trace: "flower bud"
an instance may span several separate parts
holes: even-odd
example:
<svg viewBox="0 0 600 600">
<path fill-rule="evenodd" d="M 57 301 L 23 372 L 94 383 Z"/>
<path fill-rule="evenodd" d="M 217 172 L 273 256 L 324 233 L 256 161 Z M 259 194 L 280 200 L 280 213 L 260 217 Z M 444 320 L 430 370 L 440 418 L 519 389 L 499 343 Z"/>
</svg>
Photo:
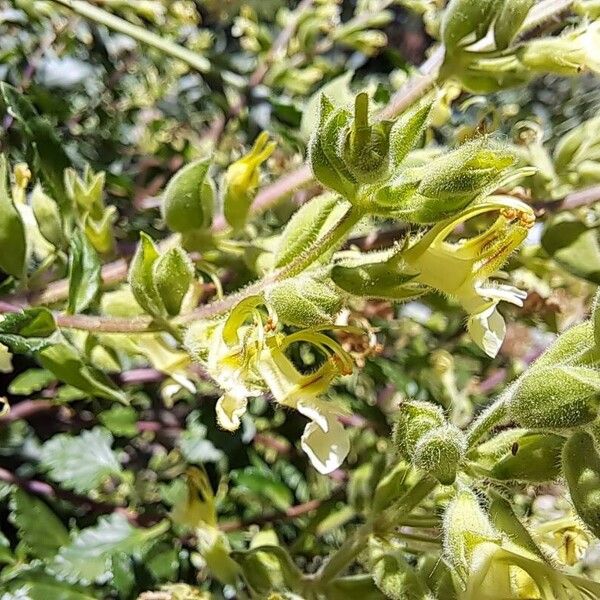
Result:
<svg viewBox="0 0 600 600">
<path fill-rule="evenodd" d="M 208 228 L 211 224 L 214 209 L 215 189 L 214 183 L 209 175 L 210 159 L 203 159 L 191 163 L 180 169 L 169 181 L 162 198 L 162 215 L 169 228 L 175 232 L 184 233 Z"/>
<path fill-rule="evenodd" d="M 510 399 L 508 405 L 510 417 L 519 425 L 524 427 L 561 429 L 578 427 L 591 422 L 597 417 L 600 398 L 600 378 L 596 368 L 566 366 L 535 367 L 525 374 Z"/>
<path fill-rule="evenodd" d="M 223 184 L 225 192 L 223 202 L 224 214 L 227 221 L 236 231 L 243 228 L 247 220 L 251 204 L 257 192 L 260 174 L 259 167 L 269 158 L 276 146 L 275 142 L 268 142 L 268 133 L 264 132 L 259 135 L 250 151 L 229 166 L 223 179 Z"/>
<path fill-rule="evenodd" d="M 455 481 L 457 472 L 466 450 L 466 439 L 464 433 L 454 425 L 446 425 L 431 430 L 419 439 L 414 450 L 414 465 L 422 471 L 433 476 L 443 485 L 451 485 Z"/>
<path fill-rule="evenodd" d="M 393 437 L 393 444 L 401 456 L 412 460 L 417 445 L 420 439 L 432 430 L 445 424 L 445 419 L 442 409 L 438 406 L 427 402 L 417 401 L 409 401 L 401 404 L 394 426 Z"/>
<path fill-rule="evenodd" d="M 267 302 L 274 310 L 279 320 L 286 324 L 301 327 L 308 327 L 321 325 L 333 322 L 335 317 L 342 307 L 342 298 L 335 288 L 329 284 L 308 276 L 300 276 L 295 278 L 286 280 L 274 285 L 267 290 L 265 294 Z"/>
<path fill-rule="evenodd" d="M 193 280 L 194 270 L 191 260 L 187 254 L 179 248 L 171 248 L 157 259 L 154 269 L 154 277 L 156 288 L 169 315 L 174 316 L 179 314 L 183 300 Z"/>
<path fill-rule="evenodd" d="M 573 434 L 564 445 L 562 456 L 563 473 L 567 482 L 573 504 L 579 516 L 596 537 L 600 537 L 600 458 L 591 435 L 581 430 Z"/>
<path fill-rule="evenodd" d="M 509 453 L 499 460 L 493 467 L 490 474 L 494 479 L 505 480 L 513 480 L 531 482 L 550 482 L 556 480 L 560 473 L 560 456 L 566 438 L 550 433 L 526 433 L 514 442 Z"/>
<path fill-rule="evenodd" d="M 73 204 L 86 212 L 92 213 L 95 219 L 99 216 L 95 213 L 102 210 L 104 206 L 102 198 L 105 182 L 105 172 L 95 173 L 87 166 L 81 178 L 74 169 L 70 168 L 66 169 L 64 173 L 65 187 L 67 195 Z"/>
<path fill-rule="evenodd" d="M 497 49 L 502 50 L 508 47 L 518 33 L 535 1 L 536 0 L 504 0 L 503 4 L 494 23 L 494 37 Z"/>
<path fill-rule="evenodd" d="M 40 231 L 43 237 L 57 248 L 62 248 L 65 244 L 65 236 L 63 230 L 61 215 L 57 203 L 46 194 L 38 183 L 32 192 L 31 201 L 32 209 Z"/>
</svg>

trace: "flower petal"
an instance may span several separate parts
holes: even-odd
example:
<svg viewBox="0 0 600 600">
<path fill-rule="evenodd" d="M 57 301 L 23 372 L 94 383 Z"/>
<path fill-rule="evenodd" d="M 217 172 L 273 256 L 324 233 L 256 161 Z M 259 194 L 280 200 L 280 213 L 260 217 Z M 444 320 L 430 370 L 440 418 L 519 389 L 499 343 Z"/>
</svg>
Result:
<svg viewBox="0 0 600 600">
<path fill-rule="evenodd" d="M 240 425 L 240 418 L 245 413 L 247 406 L 247 398 L 244 396 L 239 396 L 232 394 L 223 394 L 216 403 L 216 413 L 219 426 L 228 431 L 234 431 L 238 429 Z"/>
<path fill-rule="evenodd" d="M 314 467 L 322 474 L 328 474 L 340 467 L 349 452 L 350 446 L 348 435 L 334 413 L 325 415 L 327 426 L 325 431 L 315 420 L 307 425 L 301 439 L 301 446 L 304 451 L 309 457 Z"/>
<path fill-rule="evenodd" d="M 480 312 L 470 316 L 468 322 L 468 330 L 470 335 L 474 342 L 488 354 L 492 358 L 497 355 L 505 336 L 506 328 L 504 319 L 496 309 L 496 304 L 493 304 Z"/>
</svg>

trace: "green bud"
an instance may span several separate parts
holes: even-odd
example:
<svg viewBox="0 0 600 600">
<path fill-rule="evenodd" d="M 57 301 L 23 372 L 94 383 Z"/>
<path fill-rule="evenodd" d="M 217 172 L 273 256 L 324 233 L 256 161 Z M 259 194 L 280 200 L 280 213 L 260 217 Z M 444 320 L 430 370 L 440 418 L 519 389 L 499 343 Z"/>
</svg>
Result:
<svg viewBox="0 0 600 600">
<path fill-rule="evenodd" d="M 573 434 L 564 445 L 562 456 L 562 463 L 563 471 L 576 512 L 596 537 L 600 537 L 600 457 L 594 443 L 592 436 L 582 431 L 578 431 Z"/>
<path fill-rule="evenodd" d="M 466 143 L 455 150 L 434 160 L 428 165 L 407 170 L 401 173 L 389 183 L 378 190 L 375 196 L 372 211 L 381 216 L 393 216 L 409 222 L 422 224 L 436 222 L 452 216 L 463 209 L 479 195 L 497 182 L 515 161 L 514 155 L 501 146 L 485 138 Z"/>
<path fill-rule="evenodd" d="M 115 206 L 109 206 L 93 212 L 98 215 L 97 218 L 88 213 L 85 222 L 85 232 L 87 237 L 95 249 L 102 254 L 108 254 L 112 252 L 114 246 L 113 225 L 117 218 L 117 211 Z"/>
<path fill-rule="evenodd" d="M 370 298 L 377 298 L 395 300 L 404 300 L 419 295 L 422 291 L 417 287 L 408 285 L 419 274 L 399 262 L 398 257 L 394 256 L 380 262 L 363 262 L 372 259 L 373 254 L 368 254 L 356 259 L 350 259 L 334 266 L 331 271 L 332 281 L 343 290 L 355 296 Z"/>
<path fill-rule="evenodd" d="M 32 192 L 31 201 L 32 209 L 40 231 L 43 237 L 57 248 L 62 248 L 65 244 L 65 236 L 63 230 L 61 215 L 57 203 L 51 198 L 45 194 L 40 184 L 37 184 Z"/>
<path fill-rule="evenodd" d="M 593 347 L 594 343 L 594 335 L 592 321 L 585 321 L 570 328 L 561 334 L 547 350 L 537 359 L 528 372 L 531 372 L 534 368 L 543 367 L 552 367 L 557 364 L 576 364 L 581 357 Z"/>
<path fill-rule="evenodd" d="M 389 164 L 390 133 L 393 123 L 389 121 L 381 121 L 375 124 L 369 124 L 369 99 L 367 94 L 363 92 L 356 96 L 354 118 L 345 139 L 342 158 L 348 169 L 357 180 L 362 183 L 374 183 L 388 174 Z"/>
<path fill-rule="evenodd" d="M 441 28 L 442 40 L 449 52 L 453 52 L 460 47 L 467 46 L 485 37 L 493 21 L 502 5 L 502 0 L 450 0 L 443 14 Z"/>
<path fill-rule="evenodd" d="M 278 317 L 283 323 L 300 327 L 309 327 L 333 323 L 335 317 L 342 307 L 342 298 L 332 285 L 305 275 L 291 279 L 285 280 L 269 288 L 265 294 L 267 302 L 274 310 Z"/>
<path fill-rule="evenodd" d="M 162 211 L 163 217 L 170 229 L 175 232 L 184 233 L 208 228 L 212 221 L 215 196 L 215 185 L 209 174 L 210 159 L 201 159 L 183 167 L 169 181 L 162 198 Z"/>
<path fill-rule="evenodd" d="M 337 213 L 336 208 L 345 204 L 336 194 L 326 193 L 314 198 L 300 207 L 294 214 L 288 223 L 281 236 L 276 259 L 276 267 L 283 267 L 299 256 L 309 247 L 326 231 L 331 215 Z"/>
<path fill-rule="evenodd" d="M 154 277 L 154 265 L 159 257 L 159 253 L 151 238 L 146 234 L 142 232 L 140 235 L 140 242 L 131 263 L 129 271 L 129 282 L 135 298 L 139 305 L 149 314 L 156 317 L 166 317 L 166 311 L 160 295 L 156 287 Z"/>
<path fill-rule="evenodd" d="M 513 480 L 531 482 L 550 482 L 556 480 L 560 473 L 560 457 L 565 438 L 551 433 L 528 433 L 515 440 L 509 452 L 495 464 L 491 471 L 490 476 L 495 479 L 502 480 Z"/>
<path fill-rule="evenodd" d="M 413 458 L 416 446 L 421 438 L 432 430 L 445 424 L 445 418 L 442 409 L 438 406 L 427 402 L 417 401 L 409 401 L 401 404 L 394 426 L 393 437 L 393 444 L 401 456 L 409 459 Z"/>
<path fill-rule="evenodd" d="M 385 552 L 374 542 L 370 542 L 370 548 L 372 565 L 371 569 L 373 580 L 378 588 L 386 598 L 393 600 L 429 600 L 431 596 L 427 587 L 417 572 L 407 562 L 399 551 Z"/>
<path fill-rule="evenodd" d="M 154 269 L 154 279 L 156 288 L 166 309 L 167 313 L 171 316 L 175 316 L 179 314 L 183 300 L 193 280 L 194 270 L 191 260 L 187 254 L 179 248 L 171 248 L 157 259 Z"/>
<path fill-rule="evenodd" d="M 561 429 L 578 427 L 591 422 L 596 418 L 600 399 L 600 373 L 594 368 L 571 366 L 552 366 L 533 368 L 525 374 L 509 400 L 508 407 L 511 419 L 522 427 Z"/>
<path fill-rule="evenodd" d="M 521 28 L 535 0 L 504 0 L 502 7 L 494 23 L 494 37 L 497 50 L 503 50 L 509 46 Z"/>
<path fill-rule="evenodd" d="M 104 191 L 105 177 L 105 172 L 94 173 L 88 165 L 84 172 L 83 177 L 80 177 L 74 169 L 70 168 L 66 169 L 64 173 L 64 182 L 67 195 L 73 204 L 85 212 L 91 213 L 96 220 L 104 207 L 102 196 Z"/>
<path fill-rule="evenodd" d="M 223 179 L 223 185 L 225 190 L 223 204 L 225 218 L 235 231 L 244 227 L 248 218 L 249 210 L 258 188 L 260 173 L 259 168 L 261 164 L 267 160 L 274 150 L 276 146 L 275 142 L 268 142 L 269 135 L 265 131 L 259 135 L 250 151 L 240 159 L 231 164 L 227 170 Z"/>
<path fill-rule="evenodd" d="M 458 468 L 463 459 L 467 444 L 464 433 L 453 425 L 446 425 L 429 431 L 419 439 L 415 447 L 413 461 L 415 466 L 424 472 L 433 476 L 443 485 L 451 485 L 455 481 Z"/>
</svg>

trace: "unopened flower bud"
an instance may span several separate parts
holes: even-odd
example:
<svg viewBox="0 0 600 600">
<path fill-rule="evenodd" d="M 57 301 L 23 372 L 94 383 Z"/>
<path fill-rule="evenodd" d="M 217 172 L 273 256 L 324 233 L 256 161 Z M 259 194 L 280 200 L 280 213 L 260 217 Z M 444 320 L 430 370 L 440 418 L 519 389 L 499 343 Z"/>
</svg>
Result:
<svg viewBox="0 0 600 600">
<path fill-rule="evenodd" d="M 451 485 L 455 481 L 457 472 L 466 450 L 466 439 L 464 433 L 454 425 L 447 425 L 430 430 L 419 439 L 414 450 L 414 465 L 422 471 L 433 476 L 444 485 Z"/>
<path fill-rule="evenodd" d="M 414 455 L 415 449 L 420 439 L 430 431 L 445 424 L 445 419 L 442 409 L 438 406 L 427 402 L 417 401 L 409 401 L 401 404 L 394 427 L 393 438 L 394 445 L 400 455 L 411 460 Z"/>
</svg>

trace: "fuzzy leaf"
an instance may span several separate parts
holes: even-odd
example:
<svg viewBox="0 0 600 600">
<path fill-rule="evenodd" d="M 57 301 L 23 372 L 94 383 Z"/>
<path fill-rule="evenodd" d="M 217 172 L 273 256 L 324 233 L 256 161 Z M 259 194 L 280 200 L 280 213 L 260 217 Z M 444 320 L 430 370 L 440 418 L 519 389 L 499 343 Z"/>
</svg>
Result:
<svg viewBox="0 0 600 600">
<path fill-rule="evenodd" d="M 61 434 L 56 435 L 43 445 L 41 455 L 41 466 L 49 471 L 49 476 L 54 480 L 61 483 L 65 487 L 80 493 L 85 493 L 97 488 L 108 476 L 121 474 L 121 467 L 117 458 L 111 448 L 112 437 L 109 432 L 101 428 L 96 428 L 90 431 L 84 431 L 76 436 Z"/>
</svg>

